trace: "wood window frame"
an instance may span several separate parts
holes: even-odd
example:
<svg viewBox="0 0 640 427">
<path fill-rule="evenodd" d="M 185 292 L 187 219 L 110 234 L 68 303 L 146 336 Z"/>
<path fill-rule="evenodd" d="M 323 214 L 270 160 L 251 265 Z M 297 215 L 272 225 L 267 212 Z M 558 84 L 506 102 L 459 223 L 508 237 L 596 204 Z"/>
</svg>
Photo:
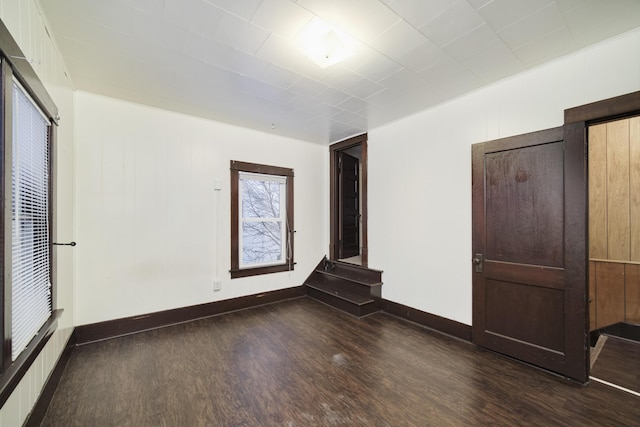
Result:
<svg viewBox="0 0 640 427">
<path fill-rule="evenodd" d="M 2 350 L 0 354 L 0 407 L 6 402 L 39 355 L 57 328 L 57 322 L 63 310 L 57 309 L 55 271 L 55 252 L 50 248 L 52 312 L 49 318 L 15 361 L 11 361 L 11 289 L 10 272 L 11 242 L 11 215 L 5 215 L 5 209 L 11 209 L 11 178 L 12 106 L 11 102 L 13 81 L 14 76 L 53 124 L 49 129 L 50 171 L 49 175 L 50 219 L 50 242 L 56 235 L 54 212 L 55 196 L 53 183 L 54 169 L 54 157 L 52 156 L 56 142 L 56 127 L 58 119 L 58 110 L 52 99 L 4 23 L 0 21 L 0 165 L 0 205 L 0 260 L 3 272 L 0 276 L 0 330 L 2 334 Z"/>
<path fill-rule="evenodd" d="M 230 164 L 231 212 L 231 267 L 230 271 L 231 279 L 293 270 L 295 266 L 294 255 L 294 237 L 295 233 L 294 224 L 294 176 L 293 169 L 231 160 Z M 287 177 L 286 190 L 286 215 L 291 239 L 287 239 L 287 248 L 291 255 L 291 259 L 282 264 L 244 268 L 240 268 L 239 239 L 240 228 L 239 213 L 239 172 L 244 172 L 268 175 L 283 176 Z"/>
</svg>

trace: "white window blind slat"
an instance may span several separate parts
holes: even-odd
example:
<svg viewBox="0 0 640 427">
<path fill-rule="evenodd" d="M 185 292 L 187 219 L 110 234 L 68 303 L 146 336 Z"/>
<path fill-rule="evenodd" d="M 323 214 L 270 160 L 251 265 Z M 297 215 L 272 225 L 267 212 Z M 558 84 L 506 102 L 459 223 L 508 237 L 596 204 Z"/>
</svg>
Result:
<svg viewBox="0 0 640 427">
<path fill-rule="evenodd" d="M 49 247 L 49 154 L 48 127 L 50 123 L 20 86 L 14 81 L 13 92 L 12 196 L 12 361 L 17 358 L 51 314 L 51 293 Z"/>
</svg>

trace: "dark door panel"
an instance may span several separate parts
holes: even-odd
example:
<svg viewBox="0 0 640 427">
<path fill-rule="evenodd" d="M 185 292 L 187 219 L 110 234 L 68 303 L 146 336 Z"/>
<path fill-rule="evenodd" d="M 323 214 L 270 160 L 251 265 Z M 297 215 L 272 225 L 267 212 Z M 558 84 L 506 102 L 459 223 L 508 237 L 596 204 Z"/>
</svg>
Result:
<svg viewBox="0 0 640 427">
<path fill-rule="evenodd" d="M 339 190 L 340 194 L 339 201 L 340 240 L 339 249 L 339 258 L 348 258 L 359 254 L 359 242 L 360 238 L 359 229 L 359 159 L 343 152 L 338 152 L 339 172 Z"/>
<path fill-rule="evenodd" d="M 584 152 L 578 147 L 567 147 L 563 127 L 548 130 L 474 145 L 472 149 L 473 237 L 474 270 L 473 275 L 473 341 L 479 345 L 582 381 L 587 380 L 586 351 L 586 285 L 584 265 L 586 261 L 586 219 L 575 206 L 585 200 Z M 582 197 L 576 196 L 575 191 L 582 191 Z"/>
</svg>

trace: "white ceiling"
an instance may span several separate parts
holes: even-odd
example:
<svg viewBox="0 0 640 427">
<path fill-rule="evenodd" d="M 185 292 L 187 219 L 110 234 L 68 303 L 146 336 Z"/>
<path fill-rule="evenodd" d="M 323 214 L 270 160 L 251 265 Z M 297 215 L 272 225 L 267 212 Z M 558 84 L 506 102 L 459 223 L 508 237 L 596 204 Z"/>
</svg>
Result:
<svg viewBox="0 0 640 427">
<path fill-rule="evenodd" d="M 81 0 L 40 0 L 76 88 L 78 89 L 323 144 L 358 134 L 505 77 L 640 26 L 640 0 Z M 292 42 L 304 25 L 316 16 L 351 34 L 358 41 L 357 53 L 344 62 L 323 70 L 305 56 Z"/>
</svg>

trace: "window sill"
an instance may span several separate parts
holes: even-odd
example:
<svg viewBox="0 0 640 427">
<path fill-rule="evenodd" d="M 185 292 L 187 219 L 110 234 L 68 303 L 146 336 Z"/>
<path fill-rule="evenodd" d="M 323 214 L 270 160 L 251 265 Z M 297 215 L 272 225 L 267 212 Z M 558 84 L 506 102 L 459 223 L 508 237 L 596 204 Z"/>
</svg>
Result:
<svg viewBox="0 0 640 427">
<path fill-rule="evenodd" d="M 48 319 L 18 358 L 8 367 L 4 373 L 0 374 L 0 407 L 3 406 L 38 356 L 50 338 L 53 334 L 57 327 L 57 322 L 63 311 L 63 309 L 54 310 Z"/>
<path fill-rule="evenodd" d="M 290 268 L 289 264 L 276 265 L 260 267 L 239 269 L 235 269 L 230 270 L 231 275 L 231 279 L 254 276 L 257 275 L 265 274 L 288 271 L 293 271 L 296 263 L 292 263 Z"/>
</svg>

